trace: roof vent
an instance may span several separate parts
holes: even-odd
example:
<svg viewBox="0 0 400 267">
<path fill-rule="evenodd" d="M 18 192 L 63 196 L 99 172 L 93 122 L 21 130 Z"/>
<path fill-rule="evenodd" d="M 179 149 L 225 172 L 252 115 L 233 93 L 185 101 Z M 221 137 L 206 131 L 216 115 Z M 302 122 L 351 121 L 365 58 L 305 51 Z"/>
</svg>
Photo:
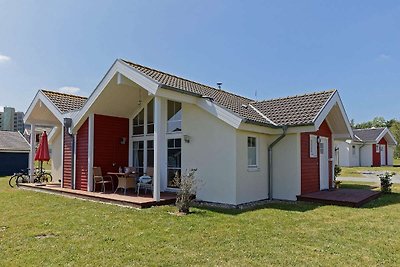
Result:
<svg viewBox="0 0 400 267">
<path fill-rule="evenodd" d="M 217 85 L 220 90 L 223 83 L 221 82 L 217 82 Z"/>
</svg>

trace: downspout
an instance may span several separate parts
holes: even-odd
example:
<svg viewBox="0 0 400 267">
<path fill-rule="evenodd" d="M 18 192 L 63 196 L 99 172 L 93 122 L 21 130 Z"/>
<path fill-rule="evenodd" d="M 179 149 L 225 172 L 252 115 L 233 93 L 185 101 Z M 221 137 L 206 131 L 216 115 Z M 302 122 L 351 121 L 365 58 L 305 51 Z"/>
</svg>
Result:
<svg viewBox="0 0 400 267">
<path fill-rule="evenodd" d="M 272 191 L 273 193 L 272 187 L 273 169 L 272 171 L 273 155 L 273 147 L 285 137 L 288 127 L 286 125 L 282 127 L 283 133 L 273 142 L 268 146 L 268 199 L 271 200 L 272 198 Z"/>
</svg>

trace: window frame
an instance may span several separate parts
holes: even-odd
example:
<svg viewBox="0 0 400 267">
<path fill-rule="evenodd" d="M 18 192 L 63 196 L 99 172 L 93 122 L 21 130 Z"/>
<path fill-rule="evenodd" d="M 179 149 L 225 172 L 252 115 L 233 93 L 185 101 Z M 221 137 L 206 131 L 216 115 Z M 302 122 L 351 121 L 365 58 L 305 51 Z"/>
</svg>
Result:
<svg viewBox="0 0 400 267">
<path fill-rule="evenodd" d="M 167 103 L 167 109 L 166 128 L 166 132 L 167 134 L 182 133 L 182 121 L 183 107 L 182 102 L 175 101 L 173 100 L 169 100 L 168 98 Z M 180 104 L 180 110 L 174 114 L 174 116 L 179 112 L 181 112 L 181 119 L 179 120 L 172 120 L 168 119 L 169 109 L 169 102 L 172 102 L 174 105 L 174 110 L 175 112 L 175 107 L 176 103 Z M 169 131 L 169 123 L 177 123 L 175 122 L 180 122 L 180 131 Z"/>
<path fill-rule="evenodd" d="M 312 158 L 318 158 L 318 137 L 319 136 L 310 134 L 309 139 L 309 157 Z"/>
<path fill-rule="evenodd" d="M 258 144 L 259 140 L 258 139 L 256 136 L 247 136 L 246 142 L 247 150 L 247 168 L 250 170 L 258 169 L 259 165 L 259 161 Z M 255 164 L 253 165 L 249 164 L 250 158 L 250 150 L 251 148 L 255 150 Z M 249 146 L 249 139 L 252 138 L 253 138 L 255 142 L 255 146 Z"/>
</svg>

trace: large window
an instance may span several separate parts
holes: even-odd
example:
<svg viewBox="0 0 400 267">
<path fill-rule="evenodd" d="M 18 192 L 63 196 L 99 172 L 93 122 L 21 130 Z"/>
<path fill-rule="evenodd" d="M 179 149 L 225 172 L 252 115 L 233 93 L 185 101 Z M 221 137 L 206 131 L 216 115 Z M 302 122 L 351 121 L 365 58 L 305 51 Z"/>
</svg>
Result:
<svg viewBox="0 0 400 267">
<path fill-rule="evenodd" d="M 143 135 L 144 133 L 144 109 L 142 109 L 138 115 L 133 119 L 133 135 Z"/>
<path fill-rule="evenodd" d="M 168 116 L 167 127 L 167 131 L 168 133 L 175 132 L 180 132 L 182 128 L 181 126 L 182 124 L 182 104 L 178 102 L 168 100 L 168 104 L 167 109 Z"/>
<path fill-rule="evenodd" d="M 148 140 L 147 143 L 147 167 L 154 167 L 154 141 L 152 140 Z"/>
<path fill-rule="evenodd" d="M 248 137 L 248 167 L 257 167 L 257 141 L 256 137 Z"/>
<path fill-rule="evenodd" d="M 143 173 L 144 161 L 144 141 L 134 141 L 133 144 L 133 165 L 140 174 Z"/>
<path fill-rule="evenodd" d="M 154 101 L 152 100 L 148 103 L 147 108 L 147 133 L 150 134 L 154 134 Z"/>
<path fill-rule="evenodd" d="M 177 187 L 174 182 L 175 177 L 179 177 L 180 179 L 181 173 L 181 139 L 168 139 L 168 164 L 167 168 L 168 176 L 168 187 L 172 188 Z"/>
</svg>

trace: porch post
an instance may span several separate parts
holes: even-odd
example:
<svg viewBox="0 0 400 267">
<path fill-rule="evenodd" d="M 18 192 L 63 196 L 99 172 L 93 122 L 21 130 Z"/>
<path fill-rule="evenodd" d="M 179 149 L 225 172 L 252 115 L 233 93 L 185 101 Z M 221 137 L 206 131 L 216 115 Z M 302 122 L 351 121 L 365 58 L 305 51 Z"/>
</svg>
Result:
<svg viewBox="0 0 400 267">
<path fill-rule="evenodd" d="M 36 126 L 35 124 L 31 124 L 31 130 L 30 143 L 31 147 L 30 148 L 29 162 L 30 174 L 30 182 L 33 182 L 34 180 L 34 160 L 35 154 L 36 140 L 36 136 L 35 132 Z"/>
<path fill-rule="evenodd" d="M 94 114 L 90 114 L 88 118 L 88 186 L 87 191 L 93 191 L 93 175 L 94 155 Z"/>
<path fill-rule="evenodd" d="M 156 201 L 160 201 L 160 186 L 162 161 L 162 157 L 161 152 L 163 151 L 161 146 L 164 143 L 162 139 L 163 134 L 162 133 L 162 124 L 161 99 L 159 96 L 155 96 L 154 99 L 154 178 L 153 176 L 154 181 L 153 186 L 154 186 L 153 193 L 153 199 Z"/>
</svg>

